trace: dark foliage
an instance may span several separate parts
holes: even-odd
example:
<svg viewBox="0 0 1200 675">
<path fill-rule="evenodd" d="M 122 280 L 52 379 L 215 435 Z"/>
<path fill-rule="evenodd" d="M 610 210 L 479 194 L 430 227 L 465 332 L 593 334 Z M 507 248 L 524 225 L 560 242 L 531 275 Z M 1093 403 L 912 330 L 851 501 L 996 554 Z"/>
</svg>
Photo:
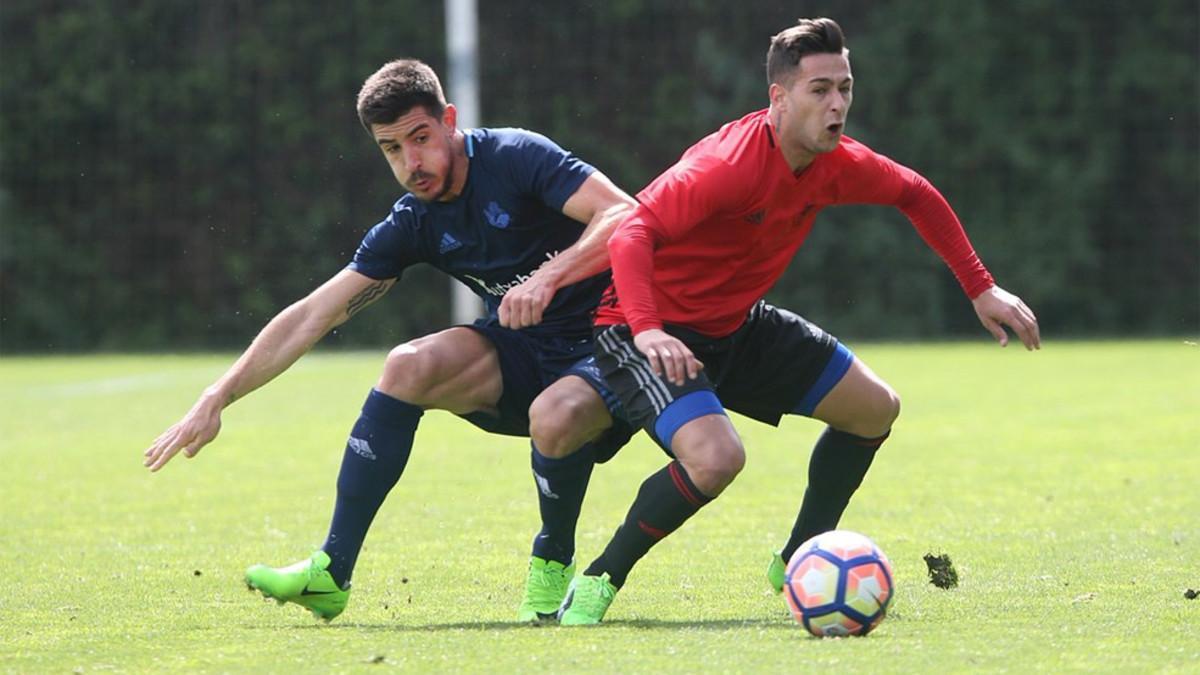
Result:
<svg viewBox="0 0 1200 675">
<path fill-rule="evenodd" d="M 329 3 L 5 0 L 0 15 L 0 351 L 231 347 L 244 345 L 269 317 L 343 267 L 364 231 L 385 214 L 400 191 L 356 120 L 353 100 L 363 79 L 387 59 L 416 55 L 445 73 L 443 7 L 410 1 Z M 1044 336 L 1197 332 L 1200 328 L 1200 72 L 1197 5 L 1189 0 L 1137 4 L 934 0 L 870 2 L 838 2 L 836 16 L 846 31 L 858 84 L 848 133 L 928 176 L 956 206 L 984 260 L 1004 286 L 1024 297 L 1042 317 Z M 763 64 L 768 36 L 796 18 L 830 11 L 821 4 L 620 1 L 589 3 L 479 3 L 484 124 L 530 127 L 548 134 L 635 192 L 702 134 L 765 103 Z M 827 211 L 772 298 L 846 337 L 985 336 L 953 279 L 897 212 L 871 206 Z M 375 308 L 345 326 L 333 343 L 388 345 L 447 324 L 447 280 L 429 269 L 417 269 Z"/>
</svg>

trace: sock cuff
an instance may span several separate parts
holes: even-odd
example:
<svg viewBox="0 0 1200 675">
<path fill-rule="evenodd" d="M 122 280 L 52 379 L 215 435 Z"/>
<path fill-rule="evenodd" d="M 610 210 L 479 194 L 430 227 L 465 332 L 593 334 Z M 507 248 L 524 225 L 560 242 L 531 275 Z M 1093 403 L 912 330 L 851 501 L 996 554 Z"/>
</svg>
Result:
<svg viewBox="0 0 1200 675">
<path fill-rule="evenodd" d="M 679 461 L 674 461 L 667 466 L 667 471 L 672 482 L 683 498 L 694 507 L 699 508 L 712 501 L 713 497 L 707 496 L 697 488 L 683 466 Z"/>
<path fill-rule="evenodd" d="M 877 449 L 891 436 L 891 429 L 879 436 L 870 438 L 860 436 L 828 427 L 827 433 L 834 437 L 836 440 L 849 443 L 864 448 Z"/>
<path fill-rule="evenodd" d="M 392 427 L 415 427 L 418 421 L 424 412 L 420 407 L 400 400 L 390 396 L 376 389 L 372 389 L 362 407 L 362 414 L 376 423 Z"/>
<path fill-rule="evenodd" d="M 594 446 L 590 443 L 586 444 L 573 453 L 562 458 L 553 458 L 543 455 L 537 448 L 535 444 L 531 441 L 531 466 L 540 473 L 554 472 L 558 470 L 572 469 L 582 465 L 589 465 L 594 463 L 595 455 Z"/>
</svg>

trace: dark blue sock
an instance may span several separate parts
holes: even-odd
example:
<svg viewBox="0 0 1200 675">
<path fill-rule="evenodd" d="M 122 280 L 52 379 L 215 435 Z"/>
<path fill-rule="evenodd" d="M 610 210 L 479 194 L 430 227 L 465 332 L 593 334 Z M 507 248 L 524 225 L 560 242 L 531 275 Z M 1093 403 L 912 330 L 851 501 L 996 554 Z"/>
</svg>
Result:
<svg viewBox="0 0 1200 675">
<path fill-rule="evenodd" d="M 347 444 L 337 482 L 337 493 L 332 520 L 326 542 L 321 548 L 331 557 L 331 563 L 328 570 L 336 583 L 344 589 L 349 581 L 364 540 L 373 518 L 389 492 L 401 476 L 409 457 L 418 422 L 423 413 L 422 409 L 373 389 L 363 406 L 361 415 L 354 426 Z"/>
<path fill-rule="evenodd" d="M 889 434 L 874 438 L 861 437 L 827 427 L 814 448 L 809 464 L 808 483 L 800 510 L 787 543 L 780 553 L 787 562 L 798 547 L 811 537 L 836 528 L 851 497 L 861 484 L 877 451 Z"/>
<path fill-rule="evenodd" d="M 532 555 L 567 565 L 572 561 L 575 549 L 575 531 L 585 493 L 594 465 L 594 450 L 592 444 L 587 444 L 574 453 L 562 458 L 543 457 L 534 445 L 531 454 L 531 463 L 538 494 L 542 528 L 533 541 Z"/>
</svg>

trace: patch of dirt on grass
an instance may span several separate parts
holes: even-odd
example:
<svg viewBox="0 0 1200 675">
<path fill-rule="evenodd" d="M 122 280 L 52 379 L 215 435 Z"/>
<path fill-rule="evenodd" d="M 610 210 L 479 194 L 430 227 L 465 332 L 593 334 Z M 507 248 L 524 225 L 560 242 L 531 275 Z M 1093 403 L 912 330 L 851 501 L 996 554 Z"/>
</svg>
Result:
<svg viewBox="0 0 1200 675">
<path fill-rule="evenodd" d="M 958 583 L 958 575 L 948 554 L 935 555 L 928 552 L 923 558 L 927 565 L 930 582 L 938 588 L 947 589 L 956 587 Z"/>
</svg>

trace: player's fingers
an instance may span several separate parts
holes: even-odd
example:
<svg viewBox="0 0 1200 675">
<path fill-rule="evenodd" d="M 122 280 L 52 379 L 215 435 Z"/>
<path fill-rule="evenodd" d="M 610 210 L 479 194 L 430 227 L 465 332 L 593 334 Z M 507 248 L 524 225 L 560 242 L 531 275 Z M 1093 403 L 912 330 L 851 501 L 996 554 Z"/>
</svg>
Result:
<svg viewBox="0 0 1200 675">
<path fill-rule="evenodd" d="M 195 437 L 192 441 L 182 448 L 183 454 L 188 458 L 192 458 L 215 437 L 215 433 L 211 433 L 206 430 Z"/>
<path fill-rule="evenodd" d="M 986 317 L 981 317 L 981 322 L 986 329 L 995 337 L 1002 347 L 1006 346 L 1008 342 L 1008 335 L 1000 324 L 994 320 Z"/>
<path fill-rule="evenodd" d="M 666 352 L 663 360 L 667 379 L 674 384 L 678 386 L 683 384 L 682 371 L 683 364 L 681 354 L 674 350 Z"/>
<path fill-rule="evenodd" d="M 157 437 L 144 452 L 144 456 L 148 457 L 155 453 L 157 448 L 167 441 L 170 437 L 174 435 L 178 428 L 179 424 L 174 424 Z"/>
<path fill-rule="evenodd" d="M 672 382 L 678 386 L 682 386 L 686 381 L 688 373 L 688 358 L 690 353 L 683 345 L 673 345 L 671 355 L 673 366 L 673 375 Z"/>
<path fill-rule="evenodd" d="M 510 296 L 506 295 L 501 301 L 497 314 L 499 322 L 502 327 L 511 328 L 510 319 Z"/>
<path fill-rule="evenodd" d="M 1034 342 L 1033 328 L 1029 321 L 1019 312 L 1015 312 L 1013 316 L 1008 323 L 1027 350 L 1032 350 Z"/>
<path fill-rule="evenodd" d="M 678 384 L 682 386 L 689 379 L 694 379 L 695 358 L 691 351 L 687 347 L 681 343 L 679 351 L 677 355 L 679 379 Z"/>
<path fill-rule="evenodd" d="M 659 356 L 657 350 L 653 348 L 649 348 L 645 353 L 646 358 L 649 363 L 654 374 L 661 377 L 663 373 L 663 370 L 659 361 Z"/>
<path fill-rule="evenodd" d="M 523 303 L 521 319 L 521 328 L 535 325 L 536 321 L 535 319 L 537 308 L 536 298 L 531 297 L 527 297 Z"/>
<path fill-rule="evenodd" d="M 1034 322 L 1023 312 L 1018 304 L 1014 303 L 1002 316 L 998 317 L 1000 321 L 1011 328 L 1016 334 L 1027 350 L 1032 350 L 1034 343 Z"/>
<path fill-rule="evenodd" d="M 204 436 L 192 426 L 181 426 L 177 433 L 170 443 L 162 448 L 149 467 L 152 472 L 158 471 L 177 454 L 194 445 L 199 441 L 202 446 L 206 441 L 200 441 Z"/>
<path fill-rule="evenodd" d="M 173 444 L 164 450 L 154 461 L 149 467 L 150 472 L 156 472 L 159 470 L 177 454 L 183 446 L 180 444 Z"/>
<path fill-rule="evenodd" d="M 553 297 L 551 293 L 545 296 L 539 296 L 534 299 L 532 310 L 532 325 L 540 324 L 543 318 L 545 309 L 549 306 L 549 304 Z"/>
<path fill-rule="evenodd" d="M 687 356 L 687 372 L 689 379 L 693 380 L 697 378 L 701 369 L 703 368 L 703 364 L 696 359 L 693 354 L 689 353 Z"/>
<path fill-rule="evenodd" d="M 1019 308 L 1031 326 L 1033 342 L 1033 348 L 1040 349 L 1040 328 L 1036 316 L 1030 308 L 1021 301 L 1018 301 Z"/>
<path fill-rule="evenodd" d="M 158 438 L 154 444 L 150 446 L 144 454 L 144 458 L 143 462 L 144 466 L 150 466 L 174 440 L 175 434 L 173 429 L 168 436 L 166 433 Z"/>
</svg>

